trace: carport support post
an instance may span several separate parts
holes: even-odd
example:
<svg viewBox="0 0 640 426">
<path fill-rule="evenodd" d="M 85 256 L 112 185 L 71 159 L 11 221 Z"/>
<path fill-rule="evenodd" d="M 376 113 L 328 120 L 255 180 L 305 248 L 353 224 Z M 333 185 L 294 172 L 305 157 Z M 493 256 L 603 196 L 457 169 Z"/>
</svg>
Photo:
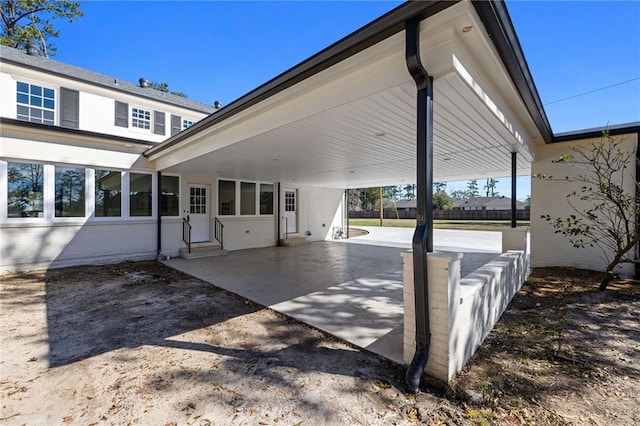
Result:
<svg viewBox="0 0 640 426">
<path fill-rule="evenodd" d="M 160 171 L 157 172 L 156 192 L 156 196 L 157 228 L 157 255 L 159 261 L 162 254 L 161 246 L 162 248 L 162 242 L 161 238 L 162 234 L 161 208 L 161 185 L 162 175 Z"/>
<path fill-rule="evenodd" d="M 516 189 L 517 167 L 517 152 L 512 152 L 511 155 L 512 165 L 511 163 L 512 168 L 511 185 L 511 228 L 517 228 L 516 207 Z"/>
<path fill-rule="evenodd" d="M 418 391 L 420 379 L 428 360 L 431 335 L 429 320 L 427 263 L 427 253 L 433 251 L 433 94 L 433 80 L 424 68 L 419 55 L 419 20 L 415 18 L 406 22 L 406 60 L 409 71 L 416 83 L 417 93 L 417 189 L 417 223 L 412 242 L 413 254 L 414 286 L 416 333 L 416 351 L 407 372 L 406 381 L 408 391 L 414 393 Z"/>
</svg>

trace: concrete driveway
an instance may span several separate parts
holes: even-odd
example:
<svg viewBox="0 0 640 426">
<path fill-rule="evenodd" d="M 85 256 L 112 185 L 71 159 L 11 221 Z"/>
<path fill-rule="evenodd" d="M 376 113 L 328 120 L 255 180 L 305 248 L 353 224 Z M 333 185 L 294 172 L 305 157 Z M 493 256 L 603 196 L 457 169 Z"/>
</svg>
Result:
<svg viewBox="0 0 640 426">
<path fill-rule="evenodd" d="M 234 251 L 225 256 L 195 259 L 175 258 L 165 262 L 169 266 L 208 282 L 320 329 L 396 362 L 402 363 L 403 302 L 402 297 L 403 282 L 401 253 L 410 248 L 413 229 L 393 228 L 359 227 L 369 231 L 368 235 L 345 240 L 316 242 L 298 247 L 274 247 Z M 463 252 L 461 275 L 466 275 L 500 254 L 501 234 L 497 232 L 436 230 L 434 236 L 435 250 Z"/>
</svg>

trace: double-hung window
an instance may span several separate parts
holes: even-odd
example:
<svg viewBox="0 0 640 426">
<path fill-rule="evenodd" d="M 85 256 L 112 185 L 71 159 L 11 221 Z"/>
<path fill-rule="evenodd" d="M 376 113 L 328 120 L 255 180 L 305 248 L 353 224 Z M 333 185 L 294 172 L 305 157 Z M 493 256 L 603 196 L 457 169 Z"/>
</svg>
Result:
<svg viewBox="0 0 640 426">
<path fill-rule="evenodd" d="M 131 123 L 132 127 L 148 130 L 151 128 L 151 111 L 136 107 L 131 107 Z"/>
<path fill-rule="evenodd" d="M 194 121 L 186 119 L 183 119 L 182 122 L 182 130 L 186 129 L 194 125 L 195 123 Z"/>
<path fill-rule="evenodd" d="M 20 120 L 51 125 L 55 125 L 55 90 L 44 86 L 17 81 L 17 119 Z"/>
</svg>

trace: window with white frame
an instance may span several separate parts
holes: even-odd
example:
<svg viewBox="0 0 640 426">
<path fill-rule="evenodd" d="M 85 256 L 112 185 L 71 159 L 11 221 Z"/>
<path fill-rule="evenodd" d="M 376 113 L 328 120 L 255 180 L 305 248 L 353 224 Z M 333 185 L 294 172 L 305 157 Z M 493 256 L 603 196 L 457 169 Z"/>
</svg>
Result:
<svg viewBox="0 0 640 426">
<path fill-rule="evenodd" d="M 195 123 L 194 121 L 186 119 L 183 119 L 182 122 L 182 130 L 184 130 L 194 125 Z"/>
<path fill-rule="evenodd" d="M 7 214 L 8 218 L 40 218 L 44 217 L 44 166 L 40 164 L 13 162 L 7 162 Z"/>
<path fill-rule="evenodd" d="M 260 207 L 260 215 L 273 215 L 274 189 L 274 184 L 260 184 L 260 193 L 259 197 Z"/>
<path fill-rule="evenodd" d="M 236 182 L 227 180 L 218 180 L 218 215 L 235 215 L 236 193 Z"/>
<path fill-rule="evenodd" d="M 161 175 L 160 210 L 160 214 L 163 216 L 179 216 L 180 214 L 179 204 L 180 196 L 180 184 L 178 176 L 169 176 Z"/>
<path fill-rule="evenodd" d="M 151 111 L 142 109 L 143 108 L 131 107 L 131 123 L 132 127 L 148 130 L 151 128 Z"/>
<path fill-rule="evenodd" d="M 122 173 L 119 171 L 95 169 L 95 217 L 120 217 L 122 213 Z"/>
<path fill-rule="evenodd" d="M 55 217 L 85 217 L 85 168 L 55 166 Z"/>
<path fill-rule="evenodd" d="M 129 181 L 130 185 L 130 195 L 129 197 L 130 209 L 129 213 L 131 217 L 140 216 L 152 216 L 152 174 L 134 173 L 130 173 L 130 177 Z"/>
<path fill-rule="evenodd" d="M 218 214 L 222 216 L 231 215 L 250 216 L 265 215 L 273 215 L 274 208 L 273 204 L 274 196 L 273 198 L 274 189 L 273 184 L 243 181 L 225 180 L 218 180 Z"/>
<path fill-rule="evenodd" d="M 20 120 L 51 125 L 55 125 L 55 90 L 44 86 L 18 81 L 17 86 L 16 98 L 17 102 L 17 119 Z"/>
</svg>

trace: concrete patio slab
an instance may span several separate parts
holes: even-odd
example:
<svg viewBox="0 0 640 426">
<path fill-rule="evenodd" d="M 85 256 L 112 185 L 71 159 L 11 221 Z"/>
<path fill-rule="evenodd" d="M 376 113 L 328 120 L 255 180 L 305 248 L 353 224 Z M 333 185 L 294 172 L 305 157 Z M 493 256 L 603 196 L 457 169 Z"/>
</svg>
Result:
<svg viewBox="0 0 640 426">
<path fill-rule="evenodd" d="M 400 228 L 372 228 L 367 236 L 346 240 L 317 242 L 299 247 L 274 247 L 234 251 L 223 257 L 189 259 L 176 258 L 166 261 L 167 265 L 313 326 L 398 363 L 402 362 L 403 306 L 403 285 L 401 253 L 409 248 L 413 230 Z M 492 235 L 466 235 L 473 245 L 480 246 L 481 241 L 488 243 L 483 248 L 465 249 L 462 265 L 462 274 L 466 275 L 499 255 L 500 233 L 487 233 L 497 235 L 497 247 Z M 464 246 L 465 235 L 460 236 L 454 233 L 436 233 L 438 241 L 447 243 L 435 247 L 450 250 L 458 245 Z"/>
</svg>

